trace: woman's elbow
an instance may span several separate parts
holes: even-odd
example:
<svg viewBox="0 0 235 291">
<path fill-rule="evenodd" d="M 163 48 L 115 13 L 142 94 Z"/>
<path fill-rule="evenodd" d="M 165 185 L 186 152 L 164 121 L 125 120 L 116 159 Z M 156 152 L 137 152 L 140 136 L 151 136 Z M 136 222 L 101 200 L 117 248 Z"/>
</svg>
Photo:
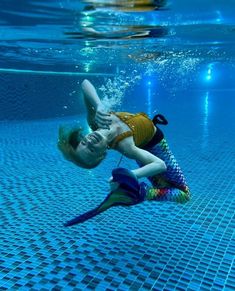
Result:
<svg viewBox="0 0 235 291">
<path fill-rule="evenodd" d="M 87 79 L 84 79 L 81 84 L 82 85 L 84 85 L 89 82 Z"/>
<path fill-rule="evenodd" d="M 161 172 L 165 172 L 167 169 L 167 167 L 164 161 L 162 161 L 161 163 L 160 161 L 160 166 Z"/>
<path fill-rule="evenodd" d="M 81 87 L 84 91 L 90 83 L 87 79 L 84 79 L 81 84 Z"/>
</svg>

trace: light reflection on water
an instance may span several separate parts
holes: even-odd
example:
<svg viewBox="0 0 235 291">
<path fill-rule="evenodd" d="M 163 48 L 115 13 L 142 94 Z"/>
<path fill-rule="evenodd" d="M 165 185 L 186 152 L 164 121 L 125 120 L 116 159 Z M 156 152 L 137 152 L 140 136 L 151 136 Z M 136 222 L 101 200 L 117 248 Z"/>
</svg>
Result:
<svg viewBox="0 0 235 291">
<path fill-rule="evenodd" d="M 147 76 L 157 76 L 159 82 L 166 88 L 170 80 L 173 90 L 174 86 L 187 88 L 193 80 L 197 71 L 203 64 L 207 65 L 212 62 L 226 62 L 233 66 L 234 60 L 234 26 L 230 25 L 229 15 L 231 9 L 226 5 L 220 7 L 211 0 L 204 1 L 198 0 L 205 7 L 215 7 L 211 10 L 204 11 L 197 15 L 197 20 L 193 14 L 193 10 L 197 5 L 184 0 L 174 1 L 154 1 L 150 0 L 142 1 L 73 1 L 69 0 L 50 3 L 43 0 L 33 4 L 28 0 L 26 5 L 27 15 L 22 16 L 22 7 L 16 3 L 13 7 L 9 1 L 0 13 L 1 22 L 4 27 L 4 31 L 1 36 L 0 68 L 26 70 L 54 72 L 70 72 L 95 75 L 105 74 L 115 76 L 106 78 L 104 84 L 100 89 L 105 98 L 107 105 L 111 107 L 119 105 L 126 90 L 132 88 Z M 112 100 L 115 94 L 116 100 Z"/>
</svg>

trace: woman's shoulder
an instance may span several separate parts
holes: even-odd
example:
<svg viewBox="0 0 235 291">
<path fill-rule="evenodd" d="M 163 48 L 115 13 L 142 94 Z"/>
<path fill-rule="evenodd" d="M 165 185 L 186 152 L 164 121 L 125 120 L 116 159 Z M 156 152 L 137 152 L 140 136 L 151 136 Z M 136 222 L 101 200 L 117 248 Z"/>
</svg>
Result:
<svg viewBox="0 0 235 291">
<path fill-rule="evenodd" d="M 135 146 L 135 144 L 134 140 L 133 135 L 130 134 L 128 135 L 117 143 L 114 149 L 122 153 L 122 154 L 126 154 L 124 153 L 128 151 L 126 150 L 128 150 L 133 146 Z"/>
</svg>

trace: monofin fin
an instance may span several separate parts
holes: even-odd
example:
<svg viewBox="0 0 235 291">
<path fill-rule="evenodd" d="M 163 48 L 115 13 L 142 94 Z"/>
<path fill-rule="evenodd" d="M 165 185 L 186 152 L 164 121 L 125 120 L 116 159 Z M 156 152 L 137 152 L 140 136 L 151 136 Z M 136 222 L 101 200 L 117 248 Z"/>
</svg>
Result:
<svg viewBox="0 0 235 291">
<path fill-rule="evenodd" d="M 71 226 L 75 224 L 82 223 L 89 219 L 107 210 L 112 207 L 117 206 L 129 206 L 137 204 L 144 201 L 145 193 L 144 191 L 140 191 L 140 186 L 137 179 L 132 172 L 124 168 L 117 168 L 112 171 L 113 181 L 118 182 L 120 186 L 115 190 L 109 193 L 103 202 L 97 207 L 65 223 L 64 226 Z"/>
</svg>

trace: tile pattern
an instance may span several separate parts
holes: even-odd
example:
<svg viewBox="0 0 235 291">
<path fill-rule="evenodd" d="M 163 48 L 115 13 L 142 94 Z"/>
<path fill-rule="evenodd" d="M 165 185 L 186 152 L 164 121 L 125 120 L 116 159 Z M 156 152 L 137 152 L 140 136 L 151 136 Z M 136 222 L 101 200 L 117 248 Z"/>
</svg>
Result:
<svg viewBox="0 0 235 291">
<path fill-rule="evenodd" d="M 36 74 L 29 74 L 0 72 L 0 90 L 1 94 L 0 103 L 0 120 L 27 120 L 62 117 L 74 115 L 77 113 L 77 108 L 81 108 L 81 98 L 79 98 L 80 90 L 78 89 L 79 80 L 77 76 L 54 75 Z"/>
<path fill-rule="evenodd" d="M 235 202 L 235 154 L 232 146 L 222 147 L 223 140 L 219 139 L 207 148 L 200 148 L 196 143 L 192 143 L 192 136 L 187 135 L 176 142 L 169 142 L 188 180 L 193 196 L 191 201 L 183 205 L 170 202 L 161 202 L 151 201 L 129 208 L 116 207 L 81 225 L 68 228 L 63 228 L 63 222 L 97 205 L 105 196 L 108 191 L 107 179 L 119 160 L 119 154 L 109 152 L 109 159 L 94 170 L 82 170 L 63 160 L 56 148 L 57 130 L 60 120 L 49 121 L 12 123 L 0 122 L 0 166 L 1 170 L 0 195 L 1 210 L 0 215 L 0 290 L 158 290 L 235 290 L 235 222 L 234 218 Z M 121 166 L 133 168 L 134 162 L 123 159 Z M 170 138 L 174 133 L 169 126 L 167 134 Z"/>
</svg>

